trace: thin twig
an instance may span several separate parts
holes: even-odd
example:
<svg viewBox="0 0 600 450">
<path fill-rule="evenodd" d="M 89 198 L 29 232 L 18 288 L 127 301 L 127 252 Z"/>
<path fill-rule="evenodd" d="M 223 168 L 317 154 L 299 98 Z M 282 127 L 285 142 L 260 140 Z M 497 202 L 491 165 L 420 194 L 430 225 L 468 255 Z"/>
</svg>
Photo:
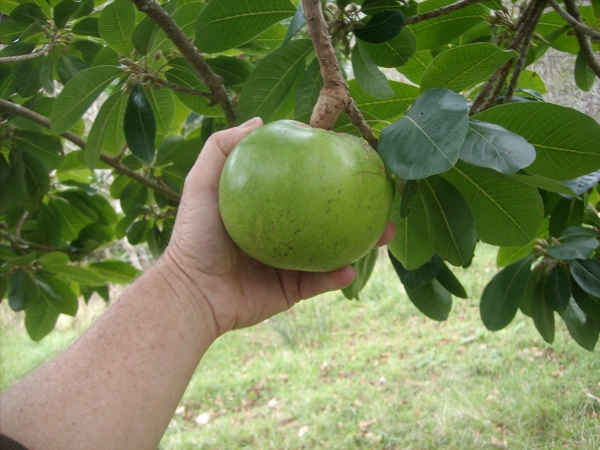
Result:
<svg viewBox="0 0 600 450">
<path fill-rule="evenodd" d="M 360 132 L 363 137 L 373 148 L 377 150 L 377 139 L 374 135 L 371 128 L 363 117 L 349 93 L 348 85 L 343 77 L 329 34 L 328 27 L 323 14 L 320 0 L 301 0 L 306 18 L 308 32 L 316 52 L 324 84 L 311 116 L 310 123 L 314 127 L 326 129 L 331 129 L 335 123 L 341 112 L 345 110 L 351 122 Z"/>
<path fill-rule="evenodd" d="M 21 238 L 22 227 L 23 227 L 25 221 L 29 214 L 28 210 L 27 212 L 26 210 L 25 212 L 22 216 L 17 225 L 15 233 L 16 237 Z"/>
<path fill-rule="evenodd" d="M 43 46 L 42 49 L 32 53 L 14 56 L 0 57 L 0 63 L 11 63 L 16 62 L 23 61 L 36 58 L 44 55 L 48 53 L 52 47 L 52 45 Z"/>
<path fill-rule="evenodd" d="M 131 178 L 135 181 L 177 202 L 181 201 L 181 195 L 167 187 L 162 186 L 158 184 L 120 163 L 118 159 L 109 155 L 102 151 L 99 159 L 119 172 Z M 45 127 L 50 128 L 50 120 L 47 118 L 25 107 L 2 99 L 0 99 L 0 112 L 6 111 L 29 119 Z M 65 138 L 81 148 L 84 149 L 86 145 L 86 140 L 69 131 L 60 134 Z"/>
<path fill-rule="evenodd" d="M 404 18 L 404 25 L 409 25 L 441 16 L 447 14 L 474 4 L 479 3 L 486 0 L 462 0 L 455 3 L 433 10 L 415 16 Z"/>
<path fill-rule="evenodd" d="M 236 122 L 236 114 L 224 88 L 222 77 L 214 73 L 194 46 L 169 14 L 154 0 L 130 0 L 138 9 L 152 19 L 165 33 L 168 38 L 172 41 L 182 54 L 194 67 L 200 76 L 202 82 L 211 90 L 213 102 L 220 105 L 229 125 L 234 126 Z"/>
<path fill-rule="evenodd" d="M 70 255 L 81 255 L 86 254 L 81 252 L 75 252 L 61 248 L 57 247 L 50 246 L 26 240 L 8 233 L 9 232 L 0 231 L 0 237 L 12 243 L 13 245 L 24 246 L 41 250 L 48 251 L 46 252 L 54 251 L 58 251 L 66 253 Z"/>
<path fill-rule="evenodd" d="M 145 78 L 151 79 L 155 83 L 159 84 L 168 88 L 172 90 L 188 94 L 205 98 L 212 99 L 211 93 L 190 88 L 182 86 L 176 84 L 160 78 L 154 74 L 148 73 L 141 73 L 140 75 Z"/>
<path fill-rule="evenodd" d="M 547 0 L 548 2 L 557 13 L 575 29 L 586 35 L 591 37 L 597 40 L 600 40 L 600 33 L 593 30 L 581 23 L 580 18 L 575 18 L 575 16 L 564 10 L 560 7 L 556 0 Z M 564 4 L 569 9 L 567 5 L 568 1 Z"/>
<path fill-rule="evenodd" d="M 595 56 L 590 41 L 579 28 L 573 28 L 576 37 L 583 57 L 598 78 L 600 78 L 600 61 Z M 570 15 L 579 23 L 581 22 L 581 17 L 575 2 L 572 0 L 564 0 L 565 5 Z"/>
</svg>

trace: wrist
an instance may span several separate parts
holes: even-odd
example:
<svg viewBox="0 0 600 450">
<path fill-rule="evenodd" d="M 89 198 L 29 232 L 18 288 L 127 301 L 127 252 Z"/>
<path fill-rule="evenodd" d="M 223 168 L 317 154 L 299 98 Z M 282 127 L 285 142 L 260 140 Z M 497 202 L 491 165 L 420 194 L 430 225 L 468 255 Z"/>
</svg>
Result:
<svg viewBox="0 0 600 450">
<path fill-rule="evenodd" d="M 156 271 L 156 273 L 168 287 L 174 298 L 185 313 L 190 315 L 201 336 L 207 334 L 211 341 L 214 341 L 219 335 L 218 325 L 211 305 L 207 297 L 201 288 L 202 284 L 201 280 L 193 279 L 185 270 L 167 248 L 167 249 L 152 269 Z"/>
</svg>

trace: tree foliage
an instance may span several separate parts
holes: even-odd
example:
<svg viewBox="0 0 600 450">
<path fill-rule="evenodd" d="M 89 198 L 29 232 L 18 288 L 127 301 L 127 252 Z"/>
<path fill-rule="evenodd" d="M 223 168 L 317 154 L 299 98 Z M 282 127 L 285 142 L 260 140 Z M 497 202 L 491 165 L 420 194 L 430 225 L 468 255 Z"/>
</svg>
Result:
<svg viewBox="0 0 600 450">
<path fill-rule="evenodd" d="M 600 331 L 599 191 L 600 169 L 600 124 L 581 112 L 544 101 L 545 82 L 529 67 L 551 48 L 577 56 L 573 70 L 577 86 L 587 92 L 600 75 L 600 64 L 593 54 L 599 47 L 600 10 L 594 1 L 592 6 L 531 0 L 507 9 L 497 0 L 365 0 L 361 1 L 221 0 L 170 0 L 160 5 L 153 0 L 5 0 L 0 7 L 0 295 L 14 311 L 25 311 L 25 325 L 31 338 L 38 341 L 52 330 L 60 314 L 76 315 L 79 295 L 87 300 L 95 291 L 108 301 L 108 283 L 129 283 L 139 271 L 121 259 L 105 257 L 111 248 L 115 255 L 123 238 L 134 246 L 145 245 L 158 257 L 169 241 L 184 179 L 209 135 L 258 115 L 266 122 L 289 118 L 319 126 L 310 115 L 333 97 L 341 106 L 328 118 L 336 131 L 362 136 L 379 151 L 398 186 L 392 213 L 398 232 L 389 247 L 389 258 L 412 303 L 434 321 L 448 319 L 454 297 L 464 298 L 468 294 L 447 264 L 468 268 L 478 242 L 499 246 L 498 263 L 502 268 L 481 294 L 481 318 L 487 329 L 498 330 L 510 324 L 519 309 L 532 319 L 544 340 L 553 342 L 556 312 L 576 342 L 593 351 Z M 376 263 L 376 251 L 355 262 L 358 278 L 343 294 L 357 299 Z M 321 7 L 333 52 L 326 64 L 326 44 L 315 35 L 314 6 Z M 100 105 L 89 126 L 82 120 L 92 105 Z M 330 89 L 333 83 L 343 90 L 341 97 Z"/>
</svg>

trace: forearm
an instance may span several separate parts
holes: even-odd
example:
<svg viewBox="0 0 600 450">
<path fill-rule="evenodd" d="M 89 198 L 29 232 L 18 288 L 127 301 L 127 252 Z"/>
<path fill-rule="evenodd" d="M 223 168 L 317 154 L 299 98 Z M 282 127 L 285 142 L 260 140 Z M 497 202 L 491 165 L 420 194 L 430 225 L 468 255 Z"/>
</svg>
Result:
<svg viewBox="0 0 600 450">
<path fill-rule="evenodd" d="M 192 290 L 182 274 L 163 259 L 129 288 L 87 332 L 63 353 L 4 393 L 0 399 L 0 431 L 30 448 L 46 448 L 77 449 L 156 448 L 201 358 L 216 336 L 214 321 L 207 304 L 199 300 L 200 293 Z"/>
</svg>

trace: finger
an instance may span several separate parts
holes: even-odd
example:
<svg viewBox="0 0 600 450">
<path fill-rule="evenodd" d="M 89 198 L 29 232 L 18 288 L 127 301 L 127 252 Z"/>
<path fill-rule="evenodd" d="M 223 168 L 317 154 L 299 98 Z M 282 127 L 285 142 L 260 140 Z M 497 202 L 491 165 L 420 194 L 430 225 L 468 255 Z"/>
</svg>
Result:
<svg viewBox="0 0 600 450">
<path fill-rule="evenodd" d="M 299 281 L 300 285 L 299 287 L 300 297 L 302 300 L 310 298 L 323 293 L 336 290 L 341 289 L 351 284 L 356 275 L 355 269 L 351 266 L 346 267 L 330 272 L 319 273 L 317 272 L 303 272 L 300 277 Z"/>
<path fill-rule="evenodd" d="M 236 145 L 247 135 L 263 124 L 262 118 L 256 117 L 236 127 L 214 133 L 210 137 L 205 144 L 197 160 L 186 179 L 186 184 L 184 191 L 190 191 L 196 193 L 204 189 L 217 190 L 220 177 L 223 167 L 227 158 Z"/>
<path fill-rule="evenodd" d="M 396 228 L 394 222 L 390 220 L 387 224 L 385 229 L 382 235 L 378 241 L 375 245 L 376 248 L 381 247 L 388 244 L 393 240 L 396 230 Z"/>
</svg>

